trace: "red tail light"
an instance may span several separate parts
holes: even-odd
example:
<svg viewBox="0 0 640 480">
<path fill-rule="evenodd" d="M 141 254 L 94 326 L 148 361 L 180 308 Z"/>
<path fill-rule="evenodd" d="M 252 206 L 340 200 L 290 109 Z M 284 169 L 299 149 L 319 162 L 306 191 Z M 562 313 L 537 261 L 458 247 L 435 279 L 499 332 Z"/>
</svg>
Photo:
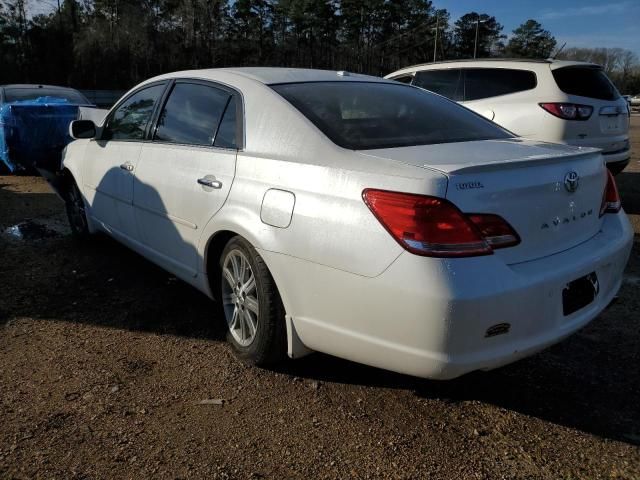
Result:
<svg viewBox="0 0 640 480">
<path fill-rule="evenodd" d="M 606 168 L 607 181 L 601 205 L 600 216 L 604 215 L 606 213 L 616 213 L 620 211 L 621 207 L 621 201 L 615 180 L 611 172 Z"/>
<path fill-rule="evenodd" d="M 437 257 L 461 257 L 493 254 L 493 249 L 518 244 L 520 239 L 510 226 L 500 216 L 480 214 L 466 215 L 450 202 L 442 198 L 397 192 L 369 189 L 364 189 L 363 194 L 364 201 L 376 217 L 402 247 L 417 255 Z"/>
<path fill-rule="evenodd" d="M 589 119 L 593 111 L 593 106 L 568 103 L 540 103 L 539 105 L 545 110 L 555 116 L 567 120 L 581 120 L 583 121 Z"/>
</svg>

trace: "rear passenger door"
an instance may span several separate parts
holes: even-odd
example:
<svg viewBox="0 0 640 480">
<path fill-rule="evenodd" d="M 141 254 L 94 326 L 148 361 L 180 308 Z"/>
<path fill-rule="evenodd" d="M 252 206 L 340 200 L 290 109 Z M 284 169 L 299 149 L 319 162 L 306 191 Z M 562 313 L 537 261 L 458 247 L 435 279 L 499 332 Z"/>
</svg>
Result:
<svg viewBox="0 0 640 480">
<path fill-rule="evenodd" d="M 183 278 L 197 275 L 198 265 L 197 243 L 204 225 L 221 208 L 227 197 L 234 179 L 237 150 L 242 144 L 241 98 L 237 92 L 219 85 L 193 80 L 177 80 L 168 90 L 153 126 L 152 141 L 143 146 L 136 173 L 134 192 L 134 205 L 139 234 L 147 254 L 164 267 Z"/>
</svg>

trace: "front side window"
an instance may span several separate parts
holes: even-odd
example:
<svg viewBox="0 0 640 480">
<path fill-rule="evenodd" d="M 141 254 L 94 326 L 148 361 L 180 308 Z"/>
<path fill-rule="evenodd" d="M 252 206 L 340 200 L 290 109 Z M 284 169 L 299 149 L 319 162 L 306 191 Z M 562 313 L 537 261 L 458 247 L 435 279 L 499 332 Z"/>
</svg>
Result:
<svg viewBox="0 0 640 480">
<path fill-rule="evenodd" d="M 190 83 L 176 83 L 159 117 L 154 140 L 191 145 L 202 145 L 209 146 L 213 145 L 218 126 L 232 94 L 224 90 L 200 84 Z"/>
<path fill-rule="evenodd" d="M 509 69 L 499 68 L 475 68 L 465 70 L 465 90 L 464 97 L 465 101 L 469 101 L 509 94 L 529 90 L 535 88 L 537 84 L 536 76 L 534 72 L 526 70 Z"/>
<path fill-rule="evenodd" d="M 144 140 L 147 125 L 152 116 L 155 104 L 161 95 L 165 87 L 164 84 L 160 84 L 145 88 L 135 93 L 116 109 L 108 121 L 104 130 L 103 139 L 114 140 Z"/>
<path fill-rule="evenodd" d="M 463 87 L 461 69 L 447 69 L 445 70 L 430 70 L 417 72 L 412 84 L 446 97 L 455 101 L 462 101 L 464 92 Z"/>
<path fill-rule="evenodd" d="M 273 89 L 281 95 L 302 113 L 336 144 L 344 148 L 356 150 L 387 148 L 492 139 L 510 138 L 511 134 L 491 122 L 448 100 L 421 89 L 399 83 L 357 82 L 309 82 L 271 85 Z"/>
</svg>

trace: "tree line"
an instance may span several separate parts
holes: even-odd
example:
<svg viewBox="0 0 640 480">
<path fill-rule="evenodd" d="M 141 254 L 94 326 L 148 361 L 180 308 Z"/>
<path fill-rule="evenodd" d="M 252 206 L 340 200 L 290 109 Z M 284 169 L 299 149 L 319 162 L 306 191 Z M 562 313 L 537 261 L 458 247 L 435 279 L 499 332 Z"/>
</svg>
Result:
<svg viewBox="0 0 640 480">
<path fill-rule="evenodd" d="M 256 65 L 335 69 L 379 75 L 413 64 L 449 59 L 499 57 L 546 58 L 558 49 L 556 39 L 535 20 L 527 20 L 512 32 L 508 39 L 497 19 L 486 13 L 470 12 L 453 21 L 447 9 L 439 9 L 429 0 L 0 0 L 0 82 L 49 83 L 85 88 L 108 89 L 125 89 L 153 75 L 182 69 Z M 628 72 L 623 80 L 631 84 L 638 79 L 637 58 L 631 54 Z M 46 6 L 45 13 L 31 14 L 36 3 Z M 572 50 L 576 56 L 586 55 L 585 51 Z M 612 72 L 617 73 L 618 62 Z"/>
</svg>

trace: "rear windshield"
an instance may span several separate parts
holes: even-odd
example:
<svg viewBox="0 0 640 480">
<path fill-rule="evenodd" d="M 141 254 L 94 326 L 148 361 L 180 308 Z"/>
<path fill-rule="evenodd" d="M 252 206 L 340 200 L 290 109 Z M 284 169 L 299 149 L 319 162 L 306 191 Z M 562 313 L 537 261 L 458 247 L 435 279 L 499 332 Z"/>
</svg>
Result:
<svg viewBox="0 0 640 480">
<path fill-rule="evenodd" d="M 489 121 L 446 99 L 418 88 L 397 83 L 347 82 L 310 82 L 272 85 L 272 88 L 290 102 L 335 143 L 341 147 L 356 150 L 387 148 L 493 139 L 510 138 L 511 134 Z"/>
<path fill-rule="evenodd" d="M 565 67 L 553 70 L 553 76 L 558 86 L 563 92 L 568 94 L 604 100 L 616 100 L 621 96 L 603 71 L 599 68 L 581 67 Z"/>
<path fill-rule="evenodd" d="M 87 105 L 91 103 L 78 91 L 71 89 L 53 89 L 44 87 L 46 88 L 9 88 L 5 89 L 5 100 L 7 103 L 19 101 L 32 100 L 42 97 L 52 97 L 64 99 L 73 104 Z"/>
</svg>

